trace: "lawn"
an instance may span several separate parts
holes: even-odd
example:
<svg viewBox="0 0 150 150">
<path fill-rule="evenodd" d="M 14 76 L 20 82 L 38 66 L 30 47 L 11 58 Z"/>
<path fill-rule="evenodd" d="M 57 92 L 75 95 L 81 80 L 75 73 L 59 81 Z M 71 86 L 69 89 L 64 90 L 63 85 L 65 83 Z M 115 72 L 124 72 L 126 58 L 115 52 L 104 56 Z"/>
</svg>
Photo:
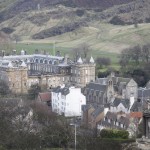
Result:
<svg viewBox="0 0 150 150">
<path fill-rule="evenodd" d="M 45 50 L 50 53 L 49 54 L 53 55 L 54 53 L 54 44 L 52 43 L 17 43 L 19 44 L 15 44 L 15 49 L 17 50 L 17 54 L 19 54 L 22 49 L 26 50 L 27 52 L 27 54 L 32 54 L 36 51 L 34 50 L 37 49 L 40 51 L 44 51 Z M 119 55 L 118 53 L 114 53 L 105 51 L 91 50 L 90 54 L 89 52 L 89 57 L 92 56 L 96 59 L 98 57 L 105 57 L 110 58 L 112 63 L 110 67 L 112 67 L 118 70 L 119 69 L 119 65 L 118 63 L 119 59 Z M 69 54 L 69 55 L 72 59 L 73 55 L 72 50 L 74 48 L 62 47 L 58 47 L 56 43 L 55 48 L 55 54 L 58 51 L 60 51 L 63 57 L 65 54 Z"/>
</svg>

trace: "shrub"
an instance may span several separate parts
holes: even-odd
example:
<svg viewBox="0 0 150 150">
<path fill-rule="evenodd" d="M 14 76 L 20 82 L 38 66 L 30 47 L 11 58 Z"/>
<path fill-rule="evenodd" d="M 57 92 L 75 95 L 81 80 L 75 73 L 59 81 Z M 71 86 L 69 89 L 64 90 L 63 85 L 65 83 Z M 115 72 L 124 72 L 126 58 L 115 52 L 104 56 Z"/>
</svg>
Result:
<svg viewBox="0 0 150 150">
<path fill-rule="evenodd" d="M 3 28 L 0 30 L 7 34 L 10 34 L 14 32 L 14 29 L 7 27 Z"/>
<path fill-rule="evenodd" d="M 115 16 L 108 22 L 114 25 L 125 25 L 125 22 L 122 20 L 121 19 L 119 16 Z"/>
<path fill-rule="evenodd" d="M 77 11 L 76 9 L 76 14 L 80 17 L 82 17 L 84 14 L 85 13 L 84 10 L 78 9 Z"/>
<path fill-rule="evenodd" d="M 100 133 L 101 138 L 117 138 L 124 139 L 128 139 L 129 134 L 128 131 L 122 130 L 115 130 L 107 129 L 103 129 Z"/>
</svg>

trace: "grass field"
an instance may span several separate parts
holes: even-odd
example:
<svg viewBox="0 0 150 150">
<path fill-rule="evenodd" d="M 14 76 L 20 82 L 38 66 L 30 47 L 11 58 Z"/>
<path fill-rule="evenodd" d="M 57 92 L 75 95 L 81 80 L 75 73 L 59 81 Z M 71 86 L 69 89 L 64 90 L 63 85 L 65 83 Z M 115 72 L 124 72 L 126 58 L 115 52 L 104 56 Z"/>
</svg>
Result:
<svg viewBox="0 0 150 150">
<path fill-rule="evenodd" d="M 17 43 L 19 44 L 15 44 L 15 50 L 16 48 L 18 55 L 22 49 L 26 50 L 27 52 L 27 54 L 32 54 L 36 51 L 34 50 L 37 49 L 40 51 L 46 50 L 49 54 L 53 55 L 54 53 L 54 44 L 52 43 L 32 43 L 28 44 L 24 43 Z M 119 69 L 118 60 L 119 62 L 119 55 L 118 53 L 114 53 L 105 51 L 91 50 L 89 54 L 89 57 L 92 56 L 96 59 L 98 57 L 103 57 L 110 58 L 112 63 L 113 64 L 109 67 L 112 67 L 116 69 Z M 73 48 L 65 47 L 58 47 L 56 43 L 55 50 L 55 52 L 60 51 L 63 57 L 66 53 L 67 55 L 68 53 L 71 58 L 73 57 L 73 52 L 72 54 Z"/>
<path fill-rule="evenodd" d="M 82 27 L 73 32 L 65 33 L 61 35 L 52 37 L 46 39 L 38 40 L 33 40 L 28 37 L 23 38 L 23 43 L 47 43 L 51 43 L 54 41 L 56 41 L 58 47 L 64 47 L 66 48 L 75 47 L 83 43 L 88 43 L 92 48 L 93 49 L 99 51 L 114 53 L 120 53 L 123 49 L 140 44 L 142 45 L 146 43 L 149 43 L 150 39 L 150 24 L 139 24 L 137 29 L 133 26 L 135 25 L 115 26 L 110 24 L 98 22 L 92 22 L 94 23 L 89 23 L 89 27 Z M 39 27 L 34 27 L 37 28 Z"/>
</svg>

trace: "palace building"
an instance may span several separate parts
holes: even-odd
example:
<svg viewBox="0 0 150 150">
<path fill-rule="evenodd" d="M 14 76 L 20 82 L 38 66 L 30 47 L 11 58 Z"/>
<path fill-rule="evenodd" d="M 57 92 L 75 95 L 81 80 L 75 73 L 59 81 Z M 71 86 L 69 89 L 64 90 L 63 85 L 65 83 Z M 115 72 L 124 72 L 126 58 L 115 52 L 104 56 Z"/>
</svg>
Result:
<svg viewBox="0 0 150 150">
<path fill-rule="evenodd" d="M 28 89 L 30 88 L 32 84 L 39 84 L 40 86 L 44 86 L 48 89 L 56 87 L 63 84 L 67 84 L 80 87 L 83 87 L 91 81 L 95 81 L 95 63 L 93 58 L 92 57 L 88 60 L 84 60 L 80 57 L 76 62 L 71 60 L 67 57 L 55 56 L 45 54 L 40 54 L 26 55 L 24 50 L 21 50 L 21 55 L 17 55 L 3 56 L 0 60 L 0 77 L 6 75 L 10 86 L 10 89 L 15 93 L 27 93 Z"/>
</svg>

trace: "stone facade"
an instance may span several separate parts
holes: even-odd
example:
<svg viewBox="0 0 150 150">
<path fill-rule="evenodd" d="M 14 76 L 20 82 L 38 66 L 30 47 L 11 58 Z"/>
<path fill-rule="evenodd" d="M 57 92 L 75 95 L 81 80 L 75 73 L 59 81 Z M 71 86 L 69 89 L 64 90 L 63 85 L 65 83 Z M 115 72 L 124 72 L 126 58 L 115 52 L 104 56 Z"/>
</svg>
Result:
<svg viewBox="0 0 150 150">
<path fill-rule="evenodd" d="M 56 87 L 62 84 L 68 84 L 80 87 L 84 86 L 91 81 L 95 81 L 95 64 L 92 57 L 92 61 L 85 61 L 87 62 L 80 61 L 74 62 L 67 58 L 62 57 L 58 56 L 54 56 L 34 54 L 35 55 L 26 55 L 22 54 L 24 55 L 7 56 L 3 57 L 0 61 L 0 69 L 4 71 L 7 75 L 10 83 L 10 89 L 15 93 L 27 93 L 28 90 L 32 84 L 38 84 L 41 86 L 43 86 L 48 89 Z"/>
<path fill-rule="evenodd" d="M 27 93 L 28 88 L 28 84 L 26 83 L 28 83 L 28 79 L 27 68 L 21 67 L 19 68 L 6 68 L 5 71 L 7 74 L 8 79 L 9 83 L 9 86 L 13 93 Z"/>
<path fill-rule="evenodd" d="M 114 100 L 114 98 L 126 99 L 130 99 L 132 96 L 136 100 L 138 96 L 138 86 L 136 82 L 132 79 L 128 78 L 116 77 L 111 75 L 106 78 L 95 79 L 97 80 L 95 82 L 91 82 L 84 87 L 82 91 L 85 96 L 86 94 L 87 103 L 96 103 L 101 105 L 109 103 L 112 103 Z"/>
</svg>

